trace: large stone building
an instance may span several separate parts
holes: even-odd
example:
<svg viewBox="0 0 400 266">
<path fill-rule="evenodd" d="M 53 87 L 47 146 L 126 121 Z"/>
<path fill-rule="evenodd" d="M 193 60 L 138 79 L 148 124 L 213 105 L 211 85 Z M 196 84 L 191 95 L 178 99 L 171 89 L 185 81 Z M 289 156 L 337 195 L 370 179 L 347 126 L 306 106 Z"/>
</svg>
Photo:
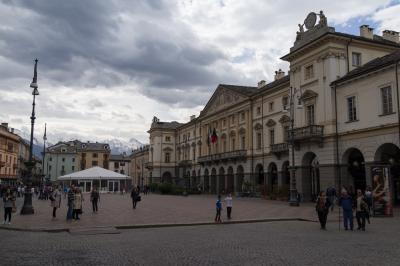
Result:
<svg viewBox="0 0 400 266">
<path fill-rule="evenodd" d="M 317 14 L 311 12 L 300 26 L 293 47 L 281 58 L 289 63 L 289 75 L 280 70 L 276 71 L 275 80 L 270 83 L 262 81 L 254 87 L 220 84 L 198 117 L 192 117 L 188 123 L 164 122 L 155 117 L 149 131 L 150 136 L 149 169 L 153 182 L 170 182 L 183 183 L 188 187 L 201 187 L 206 191 L 213 193 L 224 191 L 240 192 L 246 190 L 261 194 L 278 194 L 287 195 L 290 185 L 295 186 L 304 200 L 312 199 L 320 191 L 331 185 L 339 186 L 344 185 L 363 189 L 372 183 L 371 171 L 374 165 L 386 165 L 390 168 L 394 199 L 400 200 L 400 183 L 397 166 L 400 162 L 399 137 L 398 65 L 400 57 L 399 33 L 392 31 L 384 31 L 382 36 L 374 35 L 372 29 L 365 25 L 360 27 L 360 36 L 336 32 L 334 28 L 328 26 L 326 16 L 321 12 Z M 290 175 L 290 169 L 295 169 L 294 174 Z"/>
<path fill-rule="evenodd" d="M 15 185 L 18 180 L 18 157 L 19 153 L 20 137 L 14 133 L 14 129 L 8 127 L 8 123 L 1 123 L 0 128 L 0 183 L 3 184 Z"/>
<path fill-rule="evenodd" d="M 58 177 L 78 171 L 87 169 L 95 166 L 99 166 L 106 169 L 109 167 L 110 149 L 109 145 L 105 143 L 82 142 L 77 140 L 73 140 L 75 141 L 61 142 L 47 148 L 44 161 L 45 178 L 52 181 L 56 181 Z"/>
<path fill-rule="evenodd" d="M 109 170 L 122 174 L 130 176 L 131 170 L 131 158 L 124 153 L 122 154 L 114 154 L 110 155 L 109 164 Z"/>
<path fill-rule="evenodd" d="M 142 187 L 145 185 L 149 185 L 152 181 L 150 180 L 151 178 L 149 170 L 149 145 L 146 145 L 134 150 L 130 156 L 131 161 L 130 166 L 131 170 L 130 171 L 132 179 L 132 183 L 134 186 L 138 186 Z"/>
</svg>

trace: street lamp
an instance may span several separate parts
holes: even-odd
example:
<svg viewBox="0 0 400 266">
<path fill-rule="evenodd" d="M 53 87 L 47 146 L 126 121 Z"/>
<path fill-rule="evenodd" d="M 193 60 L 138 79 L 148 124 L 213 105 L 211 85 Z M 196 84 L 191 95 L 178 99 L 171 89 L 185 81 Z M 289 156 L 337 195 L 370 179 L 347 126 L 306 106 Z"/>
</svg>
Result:
<svg viewBox="0 0 400 266">
<path fill-rule="evenodd" d="M 35 115 L 35 97 L 39 95 L 37 81 L 37 67 L 38 59 L 35 59 L 34 74 L 32 82 L 29 86 L 34 89 L 32 93 L 33 97 L 32 109 L 31 120 L 31 134 L 30 138 L 29 157 L 29 161 L 25 163 L 28 169 L 28 175 L 26 181 L 27 188 L 25 189 L 24 202 L 23 206 L 21 210 L 21 215 L 33 214 L 34 210 L 32 204 L 32 195 L 31 191 L 32 175 L 32 171 L 34 164 L 32 151 L 33 147 L 34 122 L 36 118 Z"/>
<path fill-rule="evenodd" d="M 45 163 L 46 147 L 47 136 L 46 133 L 47 129 L 47 125 L 45 122 L 45 129 L 43 137 L 43 151 L 42 168 L 42 186 L 44 185 L 45 177 Z"/>
<path fill-rule="evenodd" d="M 295 164 L 294 145 L 294 117 L 295 97 L 298 91 L 301 95 L 301 90 L 297 90 L 296 88 L 290 87 L 289 101 L 290 107 L 289 106 L 290 110 L 289 109 L 290 115 L 290 131 L 289 138 L 290 136 L 291 154 L 291 164 L 290 171 L 291 175 L 290 192 L 290 197 L 289 202 L 290 206 L 299 206 L 298 194 L 297 190 L 296 177 L 296 168 Z M 301 109 L 303 107 L 301 103 L 301 97 L 300 95 L 298 98 L 298 103 L 297 108 Z M 288 112 L 286 109 L 283 111 Z"/>
</svg>

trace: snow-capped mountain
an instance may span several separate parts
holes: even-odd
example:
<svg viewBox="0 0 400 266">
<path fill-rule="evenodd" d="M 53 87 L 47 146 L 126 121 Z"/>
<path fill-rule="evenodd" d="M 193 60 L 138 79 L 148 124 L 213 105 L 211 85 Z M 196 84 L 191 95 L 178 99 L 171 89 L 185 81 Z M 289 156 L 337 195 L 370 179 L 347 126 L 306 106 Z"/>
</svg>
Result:
<svg viewBox="0 0 400 266">
<path fill-rule="evenodd" d="M 113 154 L 120 154 L 124 153 L 129 154 L 134 150 L 144 145 L 144 144 L 134 138 L 132 138 L 127 141 L 119 139 L 111 139 L 101 141 L 110 145 L 112 155 Z"/>
</svg>

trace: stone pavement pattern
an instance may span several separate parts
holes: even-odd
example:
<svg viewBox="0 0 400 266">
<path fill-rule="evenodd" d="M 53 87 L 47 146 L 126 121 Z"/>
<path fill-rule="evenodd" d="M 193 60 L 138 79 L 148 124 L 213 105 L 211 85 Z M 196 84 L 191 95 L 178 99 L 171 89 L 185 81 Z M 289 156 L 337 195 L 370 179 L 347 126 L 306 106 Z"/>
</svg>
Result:
<svg viewBox="0 0 400 266">
<path fill-rule="evenodd" d="M 52 215 L 52 209 L 50 206 L 50 201 L 45 201 L 34 199 L 34 204 L 35 215 L 20 216 L 19 210 L 23 202 L 22 198 L 18 199 L 18 209 L 17 213 L 13 214 L 12 223 L 9 227 L 15 228 L 36 229 L 44 228 L 48 229 L 105 226 L 117 226 L 130 225 L 183 223 L 212 222 L 215 215 L 215 207 L 216 195 L 191 195 L 187 197 L 180 196 L 160 195 L 156 194 L 142 195 L 142 201 L 138 203 L 137 209 L 133 210 L 131 200 L 129 195 L 111 194 L 101 194 L 101 200 L 99 204 L 99 212 L 93 215 L 89 195 L 90 194 L 84 194 L 83 214 L 80 221 L 66 222 L 66 199 L 62 200 L 61 208 L 57 212 L 57 219 L 53 221 L 51 217 Z M 290 218 L 317 219 L 313 203 L 302 204 L 300 207 L 290 207 L 287 202 L 266 200 L 258 198 L 234 198 L 233 203 L 233 211 L 232 216 L 234 221 L 243 220 L 266 219 L 285 219 Z M 0 206 L 0 218 L 2 221 L 4 211 L 1 201 Z M 222 219 L 225 220 L 226 213 L 225 208 L 222 214 Z M 335 215 L 329 215 L 330 222 L 334 219 Z"/>
<path fill-rule="evenodd" d="M 127 230 L 120 230 L 120 234 L 106 235 L 72 235 L 68 233 L 21 232 L 4 230 L 0 230 L 1 246 L 1 265 L 168 265 L 322 265 L 326 266 L 335 265 L 400 265 L 400 258 L 398 250 L 398 241 L 400 234 L 397 223 L 392 219 L 375 219 L 374 223 L 367 227 L 367 232 L 353 231 L 340 231 L 335 227 L 328 225 L 328 231 L 319 230 L 318 224 L 309 222 L 279 222 L 240 224 L 230 224 L 184 227 L 154 228 Z"/>
</svg>

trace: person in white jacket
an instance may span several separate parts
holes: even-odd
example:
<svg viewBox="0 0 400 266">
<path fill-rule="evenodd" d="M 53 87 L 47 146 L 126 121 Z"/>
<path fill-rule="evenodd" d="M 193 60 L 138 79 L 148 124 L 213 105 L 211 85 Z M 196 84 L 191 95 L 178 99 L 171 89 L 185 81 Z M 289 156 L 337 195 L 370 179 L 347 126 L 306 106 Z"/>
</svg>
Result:
<svg viewBox="0 0 400 266">
<path fill-rule="evenodd" d="M 227 211 L 227 218 L 230 219 L 231 219 L 232 205 L 232 199 L 233 201 L 232 196 L 230 192 L 227 197 L 226 196 L 225 200 Z"/>
</svg>

